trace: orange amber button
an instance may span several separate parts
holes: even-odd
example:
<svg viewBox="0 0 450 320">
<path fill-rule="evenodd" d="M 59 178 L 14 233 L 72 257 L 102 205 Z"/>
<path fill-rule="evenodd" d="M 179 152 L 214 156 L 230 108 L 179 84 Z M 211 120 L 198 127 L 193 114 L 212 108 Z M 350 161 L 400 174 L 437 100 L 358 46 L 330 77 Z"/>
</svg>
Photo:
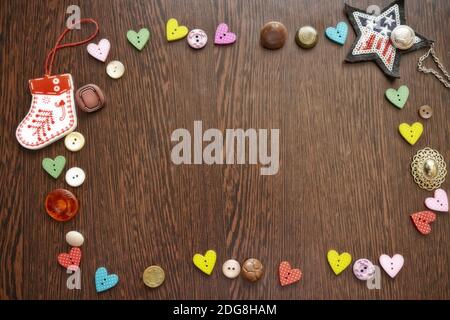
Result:
<svg viewBox="0 0 450 320">
<path fill-rule="evenodd" d="M 79 204 L 77 199 L 74 194 L 67 190 L 63 189 L 55 189 L 46 196 L 45 203 L 45 207 L 47 214 L 51 216 L 55 220 L 63 222 L 72 219 L 77 213 L 79 208 Z"/>
</svg>

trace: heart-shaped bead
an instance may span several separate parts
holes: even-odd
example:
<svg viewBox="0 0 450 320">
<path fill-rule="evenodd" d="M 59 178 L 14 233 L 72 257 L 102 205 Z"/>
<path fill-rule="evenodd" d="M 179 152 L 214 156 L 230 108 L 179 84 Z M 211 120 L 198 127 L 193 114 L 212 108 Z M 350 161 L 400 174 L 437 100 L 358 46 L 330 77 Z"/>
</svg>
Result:
<svg viewBox="0 0 450 320">
<path fill-rule="evenodd" d="M 226 23 L 223 23 L 219 24 L 216 30 L 215 37 L 215 44 L 220 45 L 226 45 L 234 43 L 236 41 L 237 37 L 235 33 L 229 31 L 229 27 Z"/>
<path fill-rule="evenodd" d="M 96 291 L 98 292 L 102 292 L 108 290 L 117 285 L 119 279 L 118 275 L 114 274 L 108 274 L 107 270 L 105 267 L 101 267 L 96 270 L 95 275 L 95 281 Z"/>
<path fill-rule="evenodd" d="M 133 30 L 129 30 L 127 33 L 127 38 L 130 43 L 136 48 L 140 51 L 144 48 L 150 37 L 150 32 L 147 28 L 143 28 L 138 31 L 140 32 L 136 32 Z"/>
<path fill-rule="evenodd" d="M 325 32 L 326 36 L 332 41 L 340 45 L 344 45 L 346 41 L 348 33 L 348 25 L 344 22 L 340 22 L 335 26 L 337 27 L 328 27 Z"/>
<path fill-rule="evenodd" d="M 166 37 L 168 41 L 174 41 L 182 39 L 187 35 L 189 31 L 187 27 L 185 26 L 181 26 L 179 25 L 177 20 L 173 18 L 172 18 L 167 21 L 166 28 Z"/>
<path fill-rule="evenodd" d="M 329 250 L 327 254 L 327 259 L 333 271 L 336 275 L 338 275 L 343 271 L 351 264 L 352 260 L 352 258 L 350 254 L 346 252 L 344 252 L 341 254 L 334 250 Z"/>
<path fill-rule="evenodd" d="M 440 212 L 448 212 L 449 210 L 448 203 L 448 199 L 446 191 L 442 189 L 436 189 L 434 193 L 434 197 L 430 197 L 426 198 L 425 203 L 425 204 L 428 209 Z"/>
<path fill-rule="evenodd" d="M 98 44 L 92 43 L 88 44 L 87 49 L 88 52 L 91 56 L 100 61 L 105 62 L 108 56 L 110 49 L 110 44 L 109 40 L 105 39 L 101 39 Z"/>
<path fill-rule="evenodd" d="M 44 158 L 42 161 L 42 166 L 45 171 L 55 179 L 59 177 L 65 166 L 66 162 L 66 160 L 64 156 L 58 156 L 54 158 L 56 159 Z"/>
<path fill-rule="evenodd" d="M 208 275 L 211 275 L 215 265 L 217 256 L 215 251 L 213 250 L 209 250 L 204 254 L 206 255 L 202 255 L 198 253 L 193 256 L 193 262 L 195 266 L 203 272 Z"/>
<path fill-rule="evenodd" d="M 384 254 L 382 254 L 379 258 L 380 265 L 391 278 L 395 278 L 395 277 L 399 272 L 402 268 L 404 264 L 404 260 L 403 256 L 399 254 L 395 254 L 392 258 L 388 255 Z"/>
<path fill-rule="evenodd" d="M 396 90 L 392 88 L 387 89 L 385 93 L 387 99 L 395 106 L 400 109 L 402 109 L 406 103 L 409 96 L 409 90 L 407 86 L 406 85 L 402 85 Z"/>
<path fill-rule="evenodd" d="M 413 145 L 418 141 L 421 136 L 423 132 L 423 126 L 421 123 L 417 122 L 415 123 L 414 123 L 410 126 L 409 124 L 405 123 L 400 124 L 399 127 L 399 131 L 401 135 L 409 144 Z"/>
<path fill-rule="evenodd" d="M 290 262 L 284 261 L 280 263 L 279 268 L 279 279 L 281 286 L 284 286 L 292 284 L 299 281 L 302 277 L 302 273 L 300 269 L 295 269 L 291 268 Z"/>
<path fill-rule="evenodd" d="M 81 252 L 80 248 L 76 247 L 72 247 L 69 253 L 62 253 L 58 255 L 57 259 L 59 264 L 64 267 L 67 268 L 70 266 L 77 266 L 77 268 L 80 264 L 81 258 Z"/>
<path fill-rule="evenodd" d="M 434 213 L 430 211 L 421 211 L 423 212 L 419 212 L 411 214 L 411 218 L 413 223 L 417 229 L 421 234 L 426 235 L 430 233 L 431 231 L 431 226 L 430 224 L 435 221 L 436 217 L 435 213 Z"/>
</svg>

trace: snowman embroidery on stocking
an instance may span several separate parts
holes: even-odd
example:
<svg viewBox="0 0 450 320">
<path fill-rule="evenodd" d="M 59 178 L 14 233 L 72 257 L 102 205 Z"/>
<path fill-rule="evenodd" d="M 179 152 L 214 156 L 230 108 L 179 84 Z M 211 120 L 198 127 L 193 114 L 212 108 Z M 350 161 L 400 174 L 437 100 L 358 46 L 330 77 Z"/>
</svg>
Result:
<svg viewBox="0 0 450 320">
<path fill-rule="evenodd" d="M 57 51 L 62 48 L 80 45 L 90 41 L 98 34 L 98 25 L 96 21 L 91 19 L 81 19 L 81 23 L 89 22 L 95 24 L 96 31 L 88 38 L 83 41 L 59 45 L 63 38 L 71 29 L 65 29 L 58 39 L 55 46 L 48 54 L 45 64 L 45 77 L 29 80 L 29 86 L 32 96 L 31 106 L 28 113 L 19 125 L 16 131 L 16 136 L 19 143 L 25 148 L 34 150 L 42 148 L 54 142 L 72 132 L 77 127 L 77 120 L 75 106 L 73 81 L 71 74 L 64 74 L 51 76 L 51 70 L 55 55 Z"/>
</svg>

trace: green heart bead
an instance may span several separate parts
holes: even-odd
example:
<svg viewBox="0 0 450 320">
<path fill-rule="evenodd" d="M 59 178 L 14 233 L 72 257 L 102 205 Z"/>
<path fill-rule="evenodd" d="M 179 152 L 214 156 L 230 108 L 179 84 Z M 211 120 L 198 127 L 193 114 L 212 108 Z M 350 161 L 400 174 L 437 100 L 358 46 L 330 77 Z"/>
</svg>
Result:
<svg viewBox="0 0 450 320">
<path fill-rule="evenodd" d="M 391 88 L 387 89 L 385 94 L 386 94 L 387 99 L 395 106 L 400 109 L 402 109 L 406 103 L 409 95 L 409 90 L 407 86 L 403 85 L 396 90 Z"/>
<path fill-rule="evenodd" d="M 150 32 L 147 28 L 143 28 L 137 33 L 133 30 L 129 30 L 127 33 L 127 38 L 130 43 L 139 50 L 142 50 L 145 46 L 150 37 Z"/>
<path fill-rule="evenodd" d="M 66 160 L 64 156 L 57 156 L 54 160 L 50 158 L 44 158 L 42 161 L 42 166 L 45 171 L 54 178 L 57 179 L 63 170 L 66 162 Z"/>
</svg>

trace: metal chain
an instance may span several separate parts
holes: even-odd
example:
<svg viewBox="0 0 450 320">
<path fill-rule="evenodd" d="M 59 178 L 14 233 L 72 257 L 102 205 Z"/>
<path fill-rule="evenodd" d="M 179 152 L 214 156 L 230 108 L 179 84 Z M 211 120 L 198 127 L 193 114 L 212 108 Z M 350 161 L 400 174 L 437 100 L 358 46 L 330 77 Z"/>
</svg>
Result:
<svg viewBox="0 0 450 320">
<path fill-rule="evenodd" d="M 419 58 L 418 65 L 418 70 L 426 74 L 432 73 L 440 82 L 444 84 L 445 87 L 450 88 L 450 76 L 449 74 L 441 63 L 439 59 L 437 57 L 434 48 L 434 42 L 430 47 L 429 51 L 426 54 Z M 446 77 L 448 79 L 446 79 L 437 71 L 433 69 L 424 67 L 423 64 L 424 60 L 428 58 L 430 54 L 430 52 L 434 61 L 438 67 Z"/>
</svg>

